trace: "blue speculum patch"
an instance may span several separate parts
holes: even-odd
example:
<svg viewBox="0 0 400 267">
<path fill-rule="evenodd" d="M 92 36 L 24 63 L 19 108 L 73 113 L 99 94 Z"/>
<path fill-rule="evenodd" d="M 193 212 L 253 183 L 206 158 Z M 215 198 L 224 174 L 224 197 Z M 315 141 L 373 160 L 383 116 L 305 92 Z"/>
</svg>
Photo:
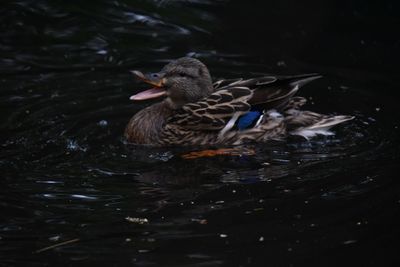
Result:
<svg viewBox="0 0 400 267">
<path fill-rule="evenodd" d="M 251 111 L 243 115 L 238 119 L 237 126 L 239 130 L 244 130 L 255 124 L 261 115 L 261 112 L 257 111 Z"/>
</svg>

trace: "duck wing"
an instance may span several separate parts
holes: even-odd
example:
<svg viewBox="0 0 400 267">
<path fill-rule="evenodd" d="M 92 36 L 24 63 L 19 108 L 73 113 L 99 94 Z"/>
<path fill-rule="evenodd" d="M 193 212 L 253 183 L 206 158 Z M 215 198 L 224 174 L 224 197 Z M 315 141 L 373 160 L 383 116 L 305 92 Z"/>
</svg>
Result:
<svg viewBox="0 0 400 267">
<path fill-rule="evenodd" d="M 197 130 L 219 130 L 223 128 L 233 116 L 239 116 L 248 112 L 251 108 L 249 101 L 253 95 L 253 90 L 247 87 L 231 86 L 229 88 L 218 90 L 206 98 L 195 103 L 190 103 L 185 105 L 172 116 L 168 119 L 167 124 L 171 124 L 182 127 L 186 129 Z"/>
<path fill-rule="evenodd" d="M 313 73 L 311 74 L 307 74 L 292 76 L 267 76 L 245 80 L 241 79 L 231 80 L 220 80 L 213 84 L 216 90 L 226 89 L 233 85 L 236 86 L 243 86 L 255 91 L 249 102 L 253 107 L 261 110 L 276 109 L 278 110 L 284 108 L 287 104 L 292 96 L 298 91 L 300 87 L 323 76 Z"/>
<path fill-rule="evenodd" d="M 220 130 L 225 128 L 229 123 L 234 124 L 238 118 L 252 110 L 258 110 L 260 111 L 272 109 L 282 109 L 288 104 L 291 98 L 298 90 L 304 84 L 321 77 L 316 74 L 307 74 L 296 76 L 267 76 L 245 80 L 243 79 L 221 80 L 214 83 L 215 92 L 206 98 L 195 103 L 186 104 L 167 120 L 167 124 L 172 124 L 186 129 L 195 130 Z"/>
</svg>

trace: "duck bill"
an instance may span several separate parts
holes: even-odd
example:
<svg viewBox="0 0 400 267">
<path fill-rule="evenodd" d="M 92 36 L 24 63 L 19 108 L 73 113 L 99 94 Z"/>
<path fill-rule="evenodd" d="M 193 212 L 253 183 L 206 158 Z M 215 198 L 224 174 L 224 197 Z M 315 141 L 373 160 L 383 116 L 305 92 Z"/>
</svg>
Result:
<svg viewBox="0 0 400 267">
<path fill-rule="evenodd" d="M 160 76 L 161 75 L 156 75 L 156 77 L 151 77 L 154 75 L 144 75 L 142 72 L 138 71 L 132 71 L 132 72 L 135 76 L 135 77 L 144 82 L 153 86 L 153 88 L 143 91 L 130 97 L 130 100 L 138 101 L 162 97 L 162 96 L 166 95 L 166 91 L 164 88 L 165 79 Z"/>
</svg>

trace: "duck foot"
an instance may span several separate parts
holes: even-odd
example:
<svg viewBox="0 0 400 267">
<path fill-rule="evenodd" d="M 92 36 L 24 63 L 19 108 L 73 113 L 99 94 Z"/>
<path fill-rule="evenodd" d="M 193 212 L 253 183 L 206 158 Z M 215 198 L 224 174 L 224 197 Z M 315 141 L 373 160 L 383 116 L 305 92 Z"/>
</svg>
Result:
<svg viewBox="0 0 400 267">
<path fill-rule="evenodd" d="M 226 156 L 244 156 L 255 155 L 255 151 L 254 149 L 244 148 L 219 148 L 221 149 L 204 150 L 198 151 L 194 151 L 180 156 L 184 159 L 194 159 L 206 157 L 211 157 L 223 155 Z"/>
</svg>

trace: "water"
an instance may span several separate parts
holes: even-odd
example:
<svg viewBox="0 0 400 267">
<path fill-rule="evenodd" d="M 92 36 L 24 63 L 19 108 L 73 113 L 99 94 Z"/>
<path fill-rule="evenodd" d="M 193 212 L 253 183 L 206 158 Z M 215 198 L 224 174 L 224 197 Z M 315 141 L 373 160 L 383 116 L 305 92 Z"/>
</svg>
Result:
<svg viewBox="0 0 400 267">
<path fill-rule="evenodd" d="M 344 5 L 314 3 L 313 9 L 289 2 L 244 4 L 236 1 L 88 1 L 84 3 L 25 0 L 2 4 L 0 34 L 0 115 L 0 166 L 2 174 L 0 194 L 0 261 L 4 266 L 25 265 L 65 265 L 204 266 L 331 265 L 349 263 L 360 265 L 391 265 L 397 261 L 399 229 L 400 185 L 396 173 L 399 161 L 399 117 L 392 93 L 398 89 L 399 81 L 396 75 L 399 43 L 396 35 L 384 26 L 400 22 L 395 14 L 396 2 L 375 6 L 371 3 L 357 2 Z M 309 98 L 309 109 L 322 112 L 355 115 L 356 119 L 336 129 L 336 136 L 305 141 L 299 138 L 248 147 L 257 151 L 255 156 L 220 157 L 186 160 L 180 157 L 196 148 L 158 148 L 131 146 L 123 143 L 122 134 L 129 117 L 150 103 L 131 103 L 128 97 L 146 87 L 135 82 L 128 70 L 155 71 L 170 60 L 185 55 L 198 57 L 208 65 L 214 78 L 258 75 L 268 73 L 291 74 L 321 72 L 325 77 L 303 88 L 301 94 Z M 376 16 L 380 22 L 371 23 Z"/>
</svg>

